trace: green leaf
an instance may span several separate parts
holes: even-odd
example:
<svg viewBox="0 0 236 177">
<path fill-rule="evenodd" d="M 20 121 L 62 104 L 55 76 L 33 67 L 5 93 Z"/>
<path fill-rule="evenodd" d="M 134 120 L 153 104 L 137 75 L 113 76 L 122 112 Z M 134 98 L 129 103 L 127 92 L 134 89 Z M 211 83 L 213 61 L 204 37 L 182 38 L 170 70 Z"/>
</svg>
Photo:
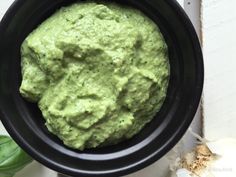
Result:
<svg viewBox="0 0 236 177">
<path fill-rule="evenodd" d="M 13 177 L 15 174 L 16 173 L 22 169 L 28 164 L 32 162 L 32 158 L 21 149 L 10 137 L 6 136 L 0 135 L 0 177 Z"/>
</svg>

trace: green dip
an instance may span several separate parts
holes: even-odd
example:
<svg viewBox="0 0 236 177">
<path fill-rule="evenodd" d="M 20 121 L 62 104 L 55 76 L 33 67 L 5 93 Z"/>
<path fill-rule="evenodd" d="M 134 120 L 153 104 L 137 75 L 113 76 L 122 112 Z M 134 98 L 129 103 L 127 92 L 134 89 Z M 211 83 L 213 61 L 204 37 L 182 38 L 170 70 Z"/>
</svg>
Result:
<svg viewBox="0 0 236 177">
<path fill-rule="evenodd" d="M 160 109 L 165 99 L 166 95 L 169 77 L 169 67 L 167 46 L 156 24 L 139 11 L 129 7 L 125 7 L 110 3 L 77 3 L 67 7 L 63 7 L 45 21 L 26 38 L 22 45 L 21 53 L 22 61 L 22 75 L 23 79 L 20 88 L 20 92 L 24 98 L 32 102 L 37 102 L 45 120 L 48 130 L 60 138 L 67 146 L 80 150 L 114 144 L 134 136 L 149 122 Z"/>
</svg>

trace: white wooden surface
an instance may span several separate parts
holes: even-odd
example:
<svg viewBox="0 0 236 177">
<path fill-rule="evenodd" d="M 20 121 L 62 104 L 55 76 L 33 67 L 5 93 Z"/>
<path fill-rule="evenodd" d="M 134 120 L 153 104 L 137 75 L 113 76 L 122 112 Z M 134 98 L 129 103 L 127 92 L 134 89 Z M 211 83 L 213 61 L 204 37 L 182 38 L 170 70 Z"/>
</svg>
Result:
<svg viewBox="0 0 236 177">
<path fill-rule="evenodd" d="M 162 159 L 150 166 L 140 171 L 133 174 L 126 176 L 129 177 L 167 177 L 168 175 L 168 164 L 165 158 L 162 158 Z M 28 166 L 18 174 L 17 173 L 16 177 L 55 177 L 57 176 L 55 172 L 43 166 L 36 162 L 35 162 Z M 196 28 L 198 32 L 199 35 L 200 33 L 199 8 L 199 4 L 200 0 L 178 0 L 182 7 L 184 7 L 186 11 L 190 17 Z M 0 20 L 6 10 L 13 1 L 14 0 L 0 0 Z M 198 111 L 198 112 L 193 123 L 192 122 L 192 127 L 194 131 L 199 132 L 201 128 L 200 118 L 201 114 L 202 113 Z M 187 150 L 193 146 L 195 141 L 191 136 L 187 135 L 186 134 L 182 141 L 183 144 L 185 144 L 185 149 L 188 149 Z M 2 134 L 6 134 L 6 132 L 2 125 L 0 123 L 0 133 Z"/>
<path fill-rule="evenodd" d="M 204 99 L 204 113 L 205 121 L 204 132 L 207 139 L 213 140 L 228 137 L 236 138 L 236 103 L 235 105 L 236 97 L 236 11 L 236 0 L 202 0 L 202 21 L 203 43 L 203 47 L 205 62 L 205 76 Z"/>
</svg>

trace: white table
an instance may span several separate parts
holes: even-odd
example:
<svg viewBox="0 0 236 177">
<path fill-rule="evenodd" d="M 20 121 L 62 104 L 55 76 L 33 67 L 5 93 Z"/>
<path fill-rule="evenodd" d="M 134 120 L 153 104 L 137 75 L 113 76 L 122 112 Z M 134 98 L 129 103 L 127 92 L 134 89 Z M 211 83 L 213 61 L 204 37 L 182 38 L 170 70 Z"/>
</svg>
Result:
<svg viewBox="0 0 236 177">
<path fill-rule="evenodd" d="M 211 140 L 228 137 L 236 138 L 236 107 L 235 103 L 236 97 L 236 26 L 236 0 L 206 0 L 202 2 L 202 21 L 203 47 L 205 62 L 205 76 L 204 99 L 204 111 L 205 121 L 204 132 L 206 137 Z"/>
</svg>

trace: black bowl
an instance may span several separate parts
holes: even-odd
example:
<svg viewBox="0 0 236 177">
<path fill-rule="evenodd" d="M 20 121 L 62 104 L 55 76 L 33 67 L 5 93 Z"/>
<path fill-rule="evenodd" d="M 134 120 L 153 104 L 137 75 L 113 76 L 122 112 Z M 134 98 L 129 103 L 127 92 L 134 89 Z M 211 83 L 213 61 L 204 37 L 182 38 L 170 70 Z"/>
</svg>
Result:
<svg viewBox="0 0 236 177">
<path fill-rule="evenodd" d="M 4 17 L 0 25 L 0 115 L 3 123 L 9 133 L 20 146 L 34 158 L 43 164 L 53 169 L 62 173 L 74 176 L 99 176 L 103 177 L 108 176 L 121 176 L 138 170 L 152 163 L 160 158 L 170 150 L 181 138 L 190 124 L 197 109 L 200 99 L 203 86 L 203 61 L 201 49 L 197 36 L 191 23 L 182 9 L 175 0 L 117 0 L 117 2 L 129 5 L 138 8 L 156 22 L 160 28 L 168 45 L 169 49 L 171 72 L 170 80 L 167 97 L 161 111 L 155 116 L 154 120 L 143 129 L 138 135 L 131 139 L 113 146 L 88 150 L 82 152 L 71 149 L 67 147 L 56 137 L 49 133 L 44 124 L 44 120 L 36 104 L 29 103 L 21 97 L 18 90 L 21 82 L 20 51 L 20 47 L 22 42 L 29 33 L 60 7 L 75 2 L 72 0 L 16 0 Z"/>
</svg>

